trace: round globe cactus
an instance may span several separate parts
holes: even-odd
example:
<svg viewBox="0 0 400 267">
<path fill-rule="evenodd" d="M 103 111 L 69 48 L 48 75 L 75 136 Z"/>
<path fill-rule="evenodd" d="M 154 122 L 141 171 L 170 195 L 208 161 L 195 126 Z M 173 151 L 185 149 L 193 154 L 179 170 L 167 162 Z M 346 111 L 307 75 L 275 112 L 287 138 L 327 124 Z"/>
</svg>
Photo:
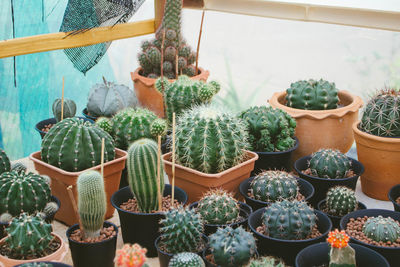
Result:
<svg viewBox="0 0 400 267">
<path fill-rule="evenodd" d="M 337 179 L 346 178 L 351 168 L 352 163 L 347 156 L 342 153 L 338 150 L 326 149 L 320 149 L 320 150 L 312 154 L 311 158 L 308 162 L 308 167 L 310 168 L 311 174 L 316 177 L 332 179 Z"/>
<path fill-rule="evenodd" d="M 356 198 L 354 190 L 348 188 L 344 186 L 335 186 L 337 187 L 330 188 L 327 193 L 326 198 L 326 208 L 328 213 L 332 215 L 339 216 L 343 216 L 351 212 L 356 210 L 358 207 L 358 202 Z"/>
<path fill-rule="evenodd" d="M 174 255 L 172 258 L 169 262 L 168 267 L 205 267 L 205 264 L 202 258 L 198 255 L 194 253 L 188 252 L 184 252 Z"/>
<path fill-rule="evenodd" d="M 61 119 L 70 118 L 70 117 L 74 117 L 76 113 L 76 103 L 72 100 L 68 99 L 64 99 L 63 106 L 63 118 L 61 118 L 61 109 L 62 103 L 61 105 L 62 99 L 57 98 L 53 103 L 52 108 L 53 114 L 57 122 L 61 121 Z"/>
<path fill-rule="evenodd" d="M 372 217 L 367 220 L 364 225 L 362 230 L 365 235 L 370 238 L 378 242 L 389 242 L 387 241 L 394 242 L 400 238 L 400 228 L 399 223 L 390 217 L 385 217 L 380 216 L 376 217 Z"/>
</svg>

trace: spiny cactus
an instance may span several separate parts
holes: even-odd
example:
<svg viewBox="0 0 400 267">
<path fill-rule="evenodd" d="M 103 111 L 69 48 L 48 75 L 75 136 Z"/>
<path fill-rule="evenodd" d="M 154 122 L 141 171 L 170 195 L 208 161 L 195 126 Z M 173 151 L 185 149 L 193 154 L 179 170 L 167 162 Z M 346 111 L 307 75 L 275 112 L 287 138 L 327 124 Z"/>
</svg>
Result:
<svg viewBox="0 0 400 267">
<path fill-rule="evenodd" d="M 62 119 L 73 117 L 75 116 L 76 112 L 76 105 L 74 101 L 69 99 L 65 99 L 64 97 L 63 108 L 63 117 Z M 52 109 L 53 114 L 57 122 L 61 121 L 61 99 L 59 98 L 53 102 Z"/>
<path fill-rule="evenodd" d="M 78 172 L 100 164 L 101 158 L 101 152 L 102 138 L 105 138 L 104 163 L 114 159 L 115 155 L 114 141 L 110 135 L 103 130 L 89 122 L 86 122 L 78 118 L 67 118 L 53 126 L 45 136 L 42 142 L 41 149 L 41 157 L 43 161 L 66 171 Z"/>
<path fill-rule="evenodd" d="M 382 241 L 385 242 L 395 242 L 400 236 L 400 228 L 399 223 L 390 217 L 385 217 L 380 216 L 376 217 L 372 217 L 367 220 L 364 225 L 362 230 L 365 235 L 370 238 L 378 242 Z"/>
<path fill-rule="evenodd" d="M 288 240 L 293 240 L 306 239 L 311 234 L 312 230 L 316 224 L 316 216 L 313 209 L 308 206 L 306 202 L 294 200 L 295 201 L 291 201 L 283 200 L 285 201 L 272 203 L 269 207 L 265 208 L 265 211 L 262 216 L 263 225 L 265 226 L 265 230 L 267 235 L 273 238 Z"/>
<path fill-rule="evenodd" d="M 341 217 L 351 212 L 356 210 L 358 207 L 358 202 L 356 198 L 354 190 L 348 188 L 344 186 L 335 186 L 337 187 L 330 188 L 327 193 L 326 198 L 326 204 L 327 212 L 332 215 L 339 216 Z"/>
<path fill-rule="evenodd" d="M 272 202 L 285 200 L 294 200 L 297 196 L 299 192 L 299 188 L 297 180 L 294 176 L 284 171 L 268 170 L 270 171 L 265 171 L 257 175 L 251 182 L 249 188 L 255 199 L 266 202 Z"/>
<path fill-rule="evenodd" d="M 13 216 L 9 213 L 2 213 L 0 216 L 0 223 L 4 224 L 8 224 L 13 218 Z"/>
<path fill-rule="evenodd" d="M 162 243 L 164 244 L 166 249 L 168 253 L 174 254 L 182 252 L 198 252 L 200 245 L 202 241 L 203 223 L 201 216 L 193 210 L 189 210 L 188 208 L 179 207 L 179 208 L 171 210 L 165 214 L 165 219 L 162 219 L 160 222 L 162 226 L 160 229 Z"/>
<path fill-rule="evenodd" d="M 211 252 L 217 265 L 228 267 L 234 267 L 241 266 L 247 264 L 250 259 L 256 252 L 256 243 L 254 238 L 252 234 L 244 230 L 242 226 L 234 229 L 229 226 L 224 228 L 218 228 L 217 232 L 209 236 L 209 244 Z"/>
<path fill-rule="evenodd" d="M 337 229 L 334 231 L 330 232 L 328 236 L 327 241 L 331 246 L 330 253 L 330 258 L 329 267 L 356 267 L 355 250 L 348 245 L 349 237 L 343 229 L 340 233 Z"/>
<path fill-rule="evenodd" d="M 124 85 L 119 85 L 112 82 L 108 82 L 103 76 L 103 83 L 95 84 L 91 89 L 89 93 L 88 101 L 87 106 L 87 110 L 90 115 L 96 117 L 111 117 L 121 110 L 130 107 L 134 107 L 138 105 L 138 101 L 135 94 L 133 90 L 128 87 Z"/>
<path fill-rule="evenodd" d="M 232 194 L 222 189 L 214 189 L 206 192 L 202 198 L 198 202 L 197 211 L 202 217 L 205 223 L 210 224 L 220 225 L 234 223 L 238 218 L 240 214 L 240 208 L 238 202 L 233 198 Z"/>
<path fill-rule="evenodd" d="M 57 203 L 55 202 L 48 202 L 44 208 L 43 211 L 45 213 L 46 217 L 50 217 L 54 215 L 57 211 L 59 207 Z"/>
<path fill-rule="evenodd" d="M 14 171 L 20 173 L 20 172 L 25 173 L 26 173 L 27 167 L 21 162 L 16 162 L 11 165 L 11 171 Z"/>
<path fill-rule="evenodd" d="M 145 262 L 147 259 L 145 253 L 146 255 L 147 250 L 146 248 L 142 248 L 139 244 L 134 244 L 132 245 L 128 244 L 124 244 L 124 246 L 120 249 L 116 251 L 116 255 L 114 260 L 115 264 L 115 267 L 148 267 L 148 266 Z"/>
<path fill-rule="evenodd" d="M 286 98 L 287 102 L 287 106 L 294 108 L 308 110 L 320 110 L 337 109 L 339 100 L 338 95 L 338 90 L 335 85 L 335 83 L 331 83 L 322 79 L 318 81 L 310 79 L 309 81 L 301 80 L 291 84 L 290 88 L 286 90 L 287 93 Z"/>
<path fill-rule="evenodd" d="M 198 255 L 194 253 L 188 252 L 184 252 L 174 255 L 172 258 L 169 262 L 168 267 L 205 267 L 205 264 L 202 258 Z"/>
<path fill-rule="evenodd" d="M 265 256 L 257 259 L 251 260 L 249 264 L 245 267 L 286 267 L 286 266 L 283 260 L 272 256 Z"/>
<path fill-rule="evenodd" d="M 184 112 L 177 120 L 176 131 L 176 159 L 177 163 L 196 170 L 206 173 L 218 173 L 230 168 L 242 162 L 247 152 L 243 150 L 247 148 L 247 135 L 243 121 L 229 113 L 212 106 L 201 105 Z"/>
<path fill-rule="evenodd" d="M 368 102 L 364 109 L 363 114 L 360 125 L 360 129 L 365 132 L 374 135 L 385 137 L 400 137 L 400 91 L 395 89 L 388 88 L 380 91 L 374 96 Z"/>
<path fill-rule="evenodd" d="M 78 201 L 78 210 L 79 214 L 84 230 L 85 237 L 94 238 L 99 236 L 101 228 L 103 227 L 105 212 L 106 214 L 106 196 L 104 188 L 103 178 L 100 173 L 96 171 L 91 170 L 83 173 L 79 176 L 77 181 Z"/>
<path fill-rule="evenodd" d="M 0 148 L 0 174 L 2 174 L 4 172 L 9 172 L 11 170 L 11 166 L 10 161 L 6 153 L 3 149 Z"/>
<path fill-rule="evenodd" d="M 104 117 L 100 117 L 96 120 L 95 124 L 102 129 L 111 135 L 112 135 L 112 124 L 111 119 Z"/>
<path fill-rule="evenodd" d="M 264 106 L 252 107 L 241 113 L 240 116 L 247 124 L 247 129 L 249 136 L 250 149 L 253 151 L 265 152 L 286 151 L 293 147 L 295 144 L 294 134 L 295 134 L 296 121 L 288 114 L 282 110 Z"/>
<path fill-rule="evenodd" d="M 154 140 L 143 138 L 132 143 L 128 150 L 128 157 L 126 166 L 128 173 L 127 179 L 131 190 L 137 201 L 139 210 L 142 212 L 148 213 L 154 210 L 158 210 L 157 183 L 157 156 L 158 148 L 157 144 Z M 164 179 L 160 179 L 160 192 L 163 192 L 164 188 Z M 161 173 L 163 173 L 163 169 L 160 165 Z"/>
<path fill-rule="evenodd" d="M 34 255 L 40 253 L 46 249 L 53 238 L 51 234 L 52 229 L 51 225 L 46 223 L 43 219 L 36 215 L 36 216 L 27 215 L 26 213 L 22 213 L 19 217 L 14 218 L 6 229 L 7 235 L 5 242 L 14 254 L 25 258 L 30 255 Z"/>
<path fill-rule="evenodd" d="M 29 262 L 31 263 L 27 263 L 20 265 L 17 266 L 19 267 L 53 267 L 54 265 L 50 263 L 40 262 Z"/>
<path fill-rule="evenodd" d="M 326 149 L 320 149 L 320 150 L 312 154 L 310 159 L 308 163 L 308 168 L 309 166 L 312 175 L 320 178 L 337 179 L 346 178 L 348 174 L 351 169 L 352 163 L 347 156 L 342 153 L 338 150 Z"/>
</svg>

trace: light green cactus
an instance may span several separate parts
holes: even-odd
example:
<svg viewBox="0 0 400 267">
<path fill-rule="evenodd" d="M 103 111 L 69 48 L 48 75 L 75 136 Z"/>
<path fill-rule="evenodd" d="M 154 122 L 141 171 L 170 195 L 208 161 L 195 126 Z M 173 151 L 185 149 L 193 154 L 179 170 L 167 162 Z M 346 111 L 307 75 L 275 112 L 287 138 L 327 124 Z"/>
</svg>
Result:
<svg viewBox="0 0 400 267">
<path fill-rule="evenodd" d="M 62 119 L 73 117 L 75 116 L 76 112 L 76 105 L 74 101 L 69 99 L 65 99 L 64 97 L 63 110 L 63 117 Z M 52 108 L 53 114 L 57 122 L 61 121 L 61 99 L 57 98 L 53 103 Z"/>
</svg>

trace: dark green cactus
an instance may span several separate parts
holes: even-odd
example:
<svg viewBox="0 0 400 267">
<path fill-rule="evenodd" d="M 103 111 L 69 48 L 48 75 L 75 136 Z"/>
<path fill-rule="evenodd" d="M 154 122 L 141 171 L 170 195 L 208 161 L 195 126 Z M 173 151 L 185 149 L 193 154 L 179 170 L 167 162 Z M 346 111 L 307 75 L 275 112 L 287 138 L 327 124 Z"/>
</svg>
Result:
<svg viewBox="0 0 400 267">
<path fill-rule="evenodd" d="M 48 202 L 44 208 L 43 211 L 44 215 L 45 213 L 46 218 L 48 218 L 52 216 L 56 213 L 59 208 L 58 204 L 55 202 Z"/>
<path fill-rule="evenodd" d="M 347 156 L 342 153 L 338 150 L 326 149 L 320 149 L 320 150 L 312 154 L 310 159 L 308 163 L 308 167 L 310 168 L 311 174 L 313 176 L 321 178 L 333 179 L 337 179 L 346 178 L 348 174 L 351 169 L 352 163 Z"/>
<path fill-rule="evenodd" d="M 205 264 L 202 258 L 198 255 L 194 253 L 188 252 L 184 252 L 174 255 L 172 258 L 169 262 L 168 267 L 205 267 Z"/>
<path fill-rule="evenodd" d="M 250 261 L 250 263 L 245 267 L 286 267 L 286 266 L 283 260 L 272 256 L 264 256 Z"/>
<path fill-rule="evenodd" d="M 218 228 L 216 233 L 209 236 L 209 246 L 215 262 L 218 265 L 226 267 L 233 267 L 242 266 L 248 263 L 250 259 L 256 252 L 256 243 L 254 238 L 252 234 L 244 230 L 242 226 L 234 229 L 228 226 L 224 228 Z"/>
<path fill-rule="evenodd" d="M 111 119 L 104 117 L 100 117 L 96 120 L 95 124 L 102 129 L 111 135 L 112 135 L 112 124 Z"/>
<path fill-rule="evenodd" d="M 11 170 L 11 166 L 10 161 L 7 155 L 4 150 L 0 148 L 0 174 L 2 174 L 4 172 L 9 172 Z"/>
<path fill-rule="evenodd" d="M 25 173 L 26 173 L 27 167 L 21 162 L 16 162 L 11 165 L 11 171 L 14 171 L 20 173 L 20 172 Z"/>
<path fill-rule="evenodd" d="M 330 188 L 327 193 L 326 198 L 326 204 L 327 212 L 332 215 L 339 216 L 341 217 L 353 211 L 357 210 L 358 206 L 358 202 L 356 198 L 354 190 L 348 188 L 344 186 L 335 186 L 337 187 Z"/>
<path fill-rule="evenodd" d="M 252 194 L 256 200 L 267 202 L 272 202 L 285 200 L 293 200 L 298 196 L 299 190 L 297 179 L 292 175 L 284 171 L 280 171 L 268 170 L 270 171 L 265 171 L 259 174 L 251 181 L 249 189 Z"/>
<path fill-rule="evenodd" d="M 380 216 L 376 217 L 372 217 L 367 220 L 364 225 L 362 230 L 365 235 L 370 238 L 378 242 L 382 241 L 383 242 L 389 242 L 387 241 L 394 242 L 400 238 L 400 228 L 399 223 L 390 217 L 385 217 Z"/>
<path fill-rule="evenodd" d="M 104 163 L 114 159 L 115 155 L 114 141 L 110 135 L 95 125 L 78 118 L 67 118 L 53 126 L 45 136 L 42 142 L 41 149 L 41 157 L 43 161 L 67 171 L 77 172 L 101 164 L 101 152 L 102 138 L 105 138 Z"/>
<path fill-rule="evenodd" d="M 364 109 L 362 118 L 359 126 L 361 130 L 367 133 L 374 135 L 385 137 L 400 137 L 400 91 L 395 89 L 385 89 L 380 91 L 370 99 Z"/>
<path fill-rule="evenodd" d="M 284 151 L 288 150 L 294 146 L 296 142 L 294 138 L 296 122 L 289 114 L 282 110 L 264 106 L 252 107 L 241 113 L 240 117 L 247 123 L 247 130 L 249 134 L 249 139 L 250 147 L 251 151 L 266 152 Z"/>
<path fill-rule="evenodd" d="M 269 207 L 265 208 L 265 211 L 262 216 L 263 225 L 265 226 L 265 230 L 267 235 L 273 238 L 288 240 L 295 240 L 306 239 L 311 234 L 312 230 L 316 224 L 316 216 L 313 209 L 308 206 L 306 202 L 294 200 L 295 201 L 291 201 L 283 200 L 285 201 L 272 203 Z"/>
<path fill-rule="evenodd" d="M 294 108 L 308 110 L 320 110 L 337 109 L 339 100 L 338 95 L 338 90 L 335 85 L 335 83 L 331 83 L 322 79 L 318 81 L 310 79 L 309 81 L 303 80 L 292 83 L 290 87 L 286 91 L 287 106 Z"/>
<path fill-rule="evenodd" d="M 74 101 L 69 99 L 65 99 L 64 97 L 63 110 L 63 119 L 67 118 L 74 117 L 76 113 L 76 105 Z M 57 122 L 61 121 L 61 99 L 57 98 L 53 103 L 52 108 L 53 114 Z"/>
</svg>

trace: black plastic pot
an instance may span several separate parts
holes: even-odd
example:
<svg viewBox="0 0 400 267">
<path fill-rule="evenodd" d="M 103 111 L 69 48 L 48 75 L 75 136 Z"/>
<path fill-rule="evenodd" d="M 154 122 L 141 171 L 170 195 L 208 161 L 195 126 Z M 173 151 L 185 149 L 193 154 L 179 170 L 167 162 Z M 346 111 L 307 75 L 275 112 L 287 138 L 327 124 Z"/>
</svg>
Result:
<svg viewBox="0 0 400 267">
<path fill-rule="evenodd" d="M 397 198 L 400 197 L 400 184 L 398 184 L 391 188 L 388 194 L 388 197 L 389 199 L 392 203 L 394 207 L 394 210 L 400 212 L 400 206 L 396 201 Z"/>
<path fill-rule="evenodd" d="M 352 177 L 340 179 L 331 179 L 315 177 L 310 175 L 305 174 L 302 172 L 308 168 L 307 162 L 310 160 L 311 156 L 306 156 L 299 159 L 295 162 L 294 167 L 299 176 L 304 179 L 311 183 L 316 190 L 314 196 L 310 199 L 310 203 L 315 207 L 317 206 L 318 202 L 326 198 L 326 194 L 328 190 L 332 187 L 337 186 L 345 186 L 355 190 L 357 181 L 360 175 L 362 175 L 364 171 L 364 167 L 362 163 L 352 158 L 348 158 L 352 163 L 352 169 L 356 175 Z"/>
<path fill-rule="evenodd" d="M 261 208 L 268 206 L 270 203 L 254 199 L 255 198 L 250 198 L 247 193 L 248 193 L 249 188 L 250 184 L 255 177 L 251 177 L 240 183 L 239 190 L 240 194 L 244 197 L 246 203 L 252 207 L 253 211 L 255 211 Z M 300 192 L 305 198 L 306 202 L 307 201 L 314 195 L 314 188 L 310 183 L 305 180 L 301 178 L 296 177 L 299 186 Z"/>
<path fill-rule="evenodd" d="M 103 225 L 104 227 L 108 227 L 113 226 L 116 232 L 115 236 L 109 239 L 100 242 L 92 243 L 81 243 L 70 239 L 70 235 L 79 227 L 78 223 L 74 225 L 67 229 L 66 235 L 68 239 L 70 249 L 74 267 L 86 267 L 90 266 L 103 267 L 114 267 L 114 259 L 116 251 L 117 238 L 118 234 L 118 227 L 111 222 L 105 221 Z"/>
<path fill-rule="evenodd" d="M 132 244 L 137 243 L 147 249 L 147 257 L 153 257 L 157 256 L 157 251 L 154 245 L 155 240 L 159 235 L 159 221 L 164 218 L 164 213 L 160 212 L 156 213 L 137 213 L 126 211 L 120 208 L 120 205 L 134 197 L 129 187 L 124 187 L 113 194 L 111 198 L 111 203 L 115 209 L 117 209 L 121 225 L 122 238 L 124 243 L 130 243 Z M 184 205 L 187 201 L 187 194 L 181 189 L 175 186 L 175 198 L 180 203 Z M 163 195 L 166 196 L 171 194 L 171 185 L 166 184 L 164 190 Z"/>
<path fill-rule="evenodd" d="M 96 117 L 88 115 L 87 108 L 84 108 L 82 111 L 82 115 L 86 118 L 87 118 L 93 121 L 96 121 L 98 117 Z"/>
<path fill-rule="evenodd" d="M 305 248 L 299 252 L 296 258 L 295 267 L 301 267 L 320 266 L 325 264 L 327 267 L 329 264 L 329 258 L 330 246 L 325 242 L 309 246 Z M 355 244 L 348 244 L 355 250 L 355 254 L 357 267 L 390 267 L 390 266 L 386 259 L 381 255 L 373 250 L 363 246 Z"/>
<path fill-rule="evenodd" d="M 332 229 L 339 229 L 340 227 L 340 221 L 343 216 L 342 217 L 338 216 L 331 215 L 327 213 L 326 213 L 322 210 L 325 208 L 326 200 L 321 200 L 318 204 L 316 208 L 325 214 L 329 217 L 332 223 Z M 363 203 L 359 202 L 358 203 L 358 208 L 357 210 L 367 209 L 367 208 Z"/>
<path fill-rule="evenodd" d="M 51 124 L 55 124 L 57 123 L 55 118 L 48 118 L 50 119 L 43 120 L 39 122 L 35 125 L 35 129 L 40 135 L 42 139 L 43 139 L 46 133 L 40 129 L 43 129 L 45 125 Z M 82 119 L 88 121 L 92 123 L 94 123 L 94 121 L 88 118 L 82 117 L 77 117 Z"/>
<path fill-rule="evenodd" d="M 207 255 L 210 255 L 211 253 L 209 248 L 207 248 L 207 249 L 203 251 L 203 253 L 202 257 L 205 263 L 206 267 L 220 267 L 222 266 L 217 266 L 217 265 L 211 262 L 207 259 Z M 259 256 L 258 252 L 256 249 L 255 256 L 252 258 L 258 258 Z"/>
<path fill-rule="evenodd" d="M 37 262 L 33 262 L 37 264 L 40 263 L 42 263 L 51 265 L 53 267 L 73 267 L 70 265 L 58 262 L 43 261 L 39 261 Z M 17 267 L 24 266 L 28 263 L 24 263 L 22 264 L 16 265 L 13 267 Z"/>
<path fill-rule="evenodd" d="M 260 255 L 273 255 L 282 258 L 286 264 L 293 265 L 296 257 L 297 253 L 309 245 L 325 241 L 328 234 L 332 227 L 332 224 L 329 218 L 323 213 L 315 209 L 315 213 L 317 217 L 317 226 L 322 235 L 318 237 L 304 240 L 288 240 L 278 239 L 266 236 L 260 233 L 255 229 L 262 225 L 262 215 L 266 209 L 259 209 L 250 215 L 248 224 L 250 228 L 257 240 L 257 248 Z"/>
<path fill-rule="evenodd" d="M 258 154 L 259 158 L 255 161 L 255 165 L 254 169 L 251 173 L 251 176 L 255 176 L 263 170 L 275 169 L 280 170 L 284 170 L 290 172 L 292 168 L 292 163 L 291 159 L 292 153 L 299 147 L 299 140 L 295 137 L 296 142 L 294 146 L 287 151 L 273 152 L 259 152 L 253 151 Z"/>
<path fill-rule="evenodd" d="M 367 216 L 369 217 L 373 216 L 376 217 L 380 215 L 383 217 L 390 217 L 395 220 L 400 221 L 400 212 L 393 211 L 381 209 L 366 209 L 364 210 L 358 210 L 350 213 L 345 216 L 341 219 L 340 224 L 341 229 L 345 230 L 347 225 L 351 218 L 355 218 Z M 400 248 L 385 247 L 368 244 L 352 237 L 350 237 L 351 242 L 364 246 L 373 250 L 381 254 L 389 262 L 391 266 L 399 266 L 400 260 Z"/>
<path fill-rule="evenodd" d="M 222 225 L 210 224 L 204 224 L 204 234 L 208 236 L 216 232 L 218 228 L 225 227 L 229 226 L 233 228 L 236 228 L 242 225 L 244 229 L 247 229 L 248 223 L 248 218 L 253 211 L 251 207 L 245 203 L 239 201 L 240 213 L 240 215 L 243 219 L 237 222 L 229 224 Z M 193 202 L 189 207 L 193 209 L 196 209 L 198 205 L 198 202 Z"/>
</svg>

